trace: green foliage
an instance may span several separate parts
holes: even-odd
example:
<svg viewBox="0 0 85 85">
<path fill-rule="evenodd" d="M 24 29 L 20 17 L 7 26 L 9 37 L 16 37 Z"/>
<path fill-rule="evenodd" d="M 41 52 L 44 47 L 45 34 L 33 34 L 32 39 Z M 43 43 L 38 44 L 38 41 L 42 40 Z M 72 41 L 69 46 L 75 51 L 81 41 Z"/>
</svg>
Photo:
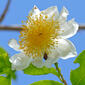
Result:
<svg viewBox="0 0 85 85">
<path fill-rule="evenodd" d="M 76 69 L 71 71 L 70 80 L 71 78 L 72 85 L 85 85 L 85 50 L 81 53 L 80 54 L 76 59 L 74 62 L 75 63 L 79 63 L 80 65 L 80 67 Z"/>
<path fill-rule="evenodd" d="M 11 66 L 10 62 L 9 64 L 9 60 L 8 53 L 2 48 L 0 48 L 0 71 L 1 73 L 1 68 L 3 68 L 2 72 L 4 69 L 5 68 L 7 67 L 7 68 Z"/>
<path fill-rule="evenodd" d="M 11 85 L 11 79 L 9 78 L 5 78 L 7 77 L 0 76 L 0 85 Z"/>
<path fill-rule="evenodd" d="M 29 85 L 63 85 L 63 84 L 56 81 L 50 80 L 40 80 L 42 81 L 35 82 Z"/>
<path fill-rule="evenodd" d="M 60 76 L 56 70 L 55 68 L 49 68 L 45 67 L 39 68 L 36 67 L 31 64 L 29 64 L 31 65 L 27 68 L 23 70 L 25 74 L 34 75 L 45 75 L 51 73 L 55 75 Z"/>
<path fill-rule="evenodd" d="M 11 78 L 15 79 L 16 78 L 15 73 L 15 71 L 12 71 L 11 68 L 11 63 L 9 61 L 9 57 L 7 52 L 2 48 L 0 48 L 0 85 L 11 85 Z M 1 75 L 3 75 L 4 73 L 5 77 Z M 5 81 L 5 82 L 4 83 L 4 81 Z"/>
</svg>

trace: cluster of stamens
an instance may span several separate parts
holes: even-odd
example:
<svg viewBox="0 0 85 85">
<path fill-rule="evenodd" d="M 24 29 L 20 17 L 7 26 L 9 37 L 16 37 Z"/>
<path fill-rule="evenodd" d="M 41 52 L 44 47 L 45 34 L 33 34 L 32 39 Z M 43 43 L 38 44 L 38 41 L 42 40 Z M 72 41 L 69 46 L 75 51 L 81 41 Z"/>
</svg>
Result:
<svg viewBox="0 0 85 85">
<path fill-rule="evenodd" d="M 51 49 L 55 46 L 53 45 L 58 42 L 57 41 L 55 42 L 55 40 L 59 34 L 58 33 L 58 32 L 60 29 L 58 21 L 53 20 L 53 18 L 50 20 L 47 19 L 47 17 L 46 15 L 43 19 L 43 15 L 39 14 L 41 15 L 35 17 L 35 19 L 32 17 L 28 17 L 28 22 L 27 20 L 26 25 L 23 25 L 23 30 L 20 32 L 21 36 L 20 34 L 20 39 L 19 44 L 20 42 L 20 48 L 24 50 L 24 52 L 28 55 L 32 55 L 34 57 L 39 57 L 44 55 L 44 53 L 49 54 L 50 50 Z"/>
</svg>

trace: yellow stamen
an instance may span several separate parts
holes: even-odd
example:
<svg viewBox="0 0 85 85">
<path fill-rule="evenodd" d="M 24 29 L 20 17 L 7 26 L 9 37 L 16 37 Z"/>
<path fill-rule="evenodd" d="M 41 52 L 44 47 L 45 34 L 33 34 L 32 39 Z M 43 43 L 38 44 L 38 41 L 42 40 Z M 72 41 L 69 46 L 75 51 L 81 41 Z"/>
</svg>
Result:
<svg viewBox="0 0 85 85">
<path fill-rule="evenodd" d="M 35 20 L 31 17 L 29 17 L 29 21 L 27 22 L 28 26 L 24 25 L 23 26 L 24 29 L 19 33 L 21 33 L 20 38 L 20 43 L 19 41 L 20 45 L 20 48 L 25 50 L 24 51 L 27 55 L 31 55 L 30 54 L 34 57 L 38 57 L 44 55 L 44 53 L 50 54 L 49 53 L 51 48 L 53 48 L 55 43 L 57 43 L 53 40 L 59 35 L 58 32 L 60 29 L 58 21 L 54 21 L 53 19 L 51 20 L 47 20 L 47 16 L 46 15 L 44 19 L 42 15 L 38 16 L 37 17 L 36 15 Z"/>
</svg>

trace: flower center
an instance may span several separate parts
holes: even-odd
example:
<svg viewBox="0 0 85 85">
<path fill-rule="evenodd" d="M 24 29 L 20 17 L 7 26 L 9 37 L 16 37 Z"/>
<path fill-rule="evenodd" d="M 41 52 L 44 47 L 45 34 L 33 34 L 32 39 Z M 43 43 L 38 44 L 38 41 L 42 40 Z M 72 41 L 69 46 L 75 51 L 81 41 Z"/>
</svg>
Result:
<svg viewBox="0 0 85 85">
<path fill-rule="evenodd" d="M 35 20 L 31 17 L 29 17 L 29 21 L 26 22 L 27 26 L 26 25 L 22 25 L 25 27 L 23 27 L 24 29 L 19 33 L 21 33 L 20 38 L 20 43 L 19 41 L 20 45 L 20 48 L 25 50 L 24 51 L 27 55 L 31 55 L 30 54 L 34 57 L 37 56 L 41 56 L 45 54 L 43 53 L 47 53 L 47 54 L 49 53 L 51 48 L 55 46 L 53 45 L 58 42 L 53 41 L 57 38 L 58 34 L 59 36 L 59 31 L 60 29 L 58 21 L 54 21 L 53 19 L 49 20 L 48 21 L 46 16 L 44 19 L 42 15 L 38 16 L 40 17 L 36 16 L 35 19 Z"/>
</svg>

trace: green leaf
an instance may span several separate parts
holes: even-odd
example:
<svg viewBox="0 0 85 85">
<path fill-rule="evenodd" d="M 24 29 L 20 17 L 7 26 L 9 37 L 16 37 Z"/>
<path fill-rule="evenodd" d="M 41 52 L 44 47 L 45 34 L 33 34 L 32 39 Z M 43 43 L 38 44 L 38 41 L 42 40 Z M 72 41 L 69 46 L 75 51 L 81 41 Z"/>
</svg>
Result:
<svg viewBox="0 0 85 85">
<path fill-rule="evenodd" d="M 11 85 L 11 79 L 6 77 L 0 76 L 0 85 Z"/>
<path fill-rule="evenodd" d="M 41 67 L 43 68 L 38 68 L 34 66 L 31 64 L 29 64 L 31 65 L 27 68 L 23 70 L 25 74 L 34 75 L 45 75 L 51 73 L 55 75 L 60 76 L 56 70 L 56 69 L 52 67 L 53 68 Z"/>
<path fill-rule="evenodd" d="M 35 82 L 31 84 L 28 85 L 63 85 L 63 84 L 56 81 L 50 80 L 40 80 L 42 81 Z"/>
<path fill-rule="evenodd" d="M 74 62 L 75 63 L 79 63 L 81 65 L 76 69 L 71 71 L 70 80 L 71 78 L 72 85 L 85 85 L 85 50 L 81 53 L 80 54 L 76 59 Z"/>
<path fill-rule="evenodd" d="M 9 57 L 7 52 L 2 48 L 0 48 L 0 67 L 2 67 L 6 65 L 9 66 L 11 65 L 9 61 Z"/>
<path fill-rule="evenodd" d="M 8 74 L 9 68 L 10 66 L 11 68 L 11 65 L 9 61 L 8 53 L 2 48 L 0 48 L 0 74 L 5 74 L 3 73 Z"/>
<path fill-rule="evenodd" d="M 4 49 L 0 47 L 0 75 L 5 74 L 7 76 L 9 76 L 13 78 L 14 80 L 16 78 L 15 71 L 12 71 L 11 68 L 11 63 L 9 62 L 9 58 L 8 54 Z"/>
</svg>

